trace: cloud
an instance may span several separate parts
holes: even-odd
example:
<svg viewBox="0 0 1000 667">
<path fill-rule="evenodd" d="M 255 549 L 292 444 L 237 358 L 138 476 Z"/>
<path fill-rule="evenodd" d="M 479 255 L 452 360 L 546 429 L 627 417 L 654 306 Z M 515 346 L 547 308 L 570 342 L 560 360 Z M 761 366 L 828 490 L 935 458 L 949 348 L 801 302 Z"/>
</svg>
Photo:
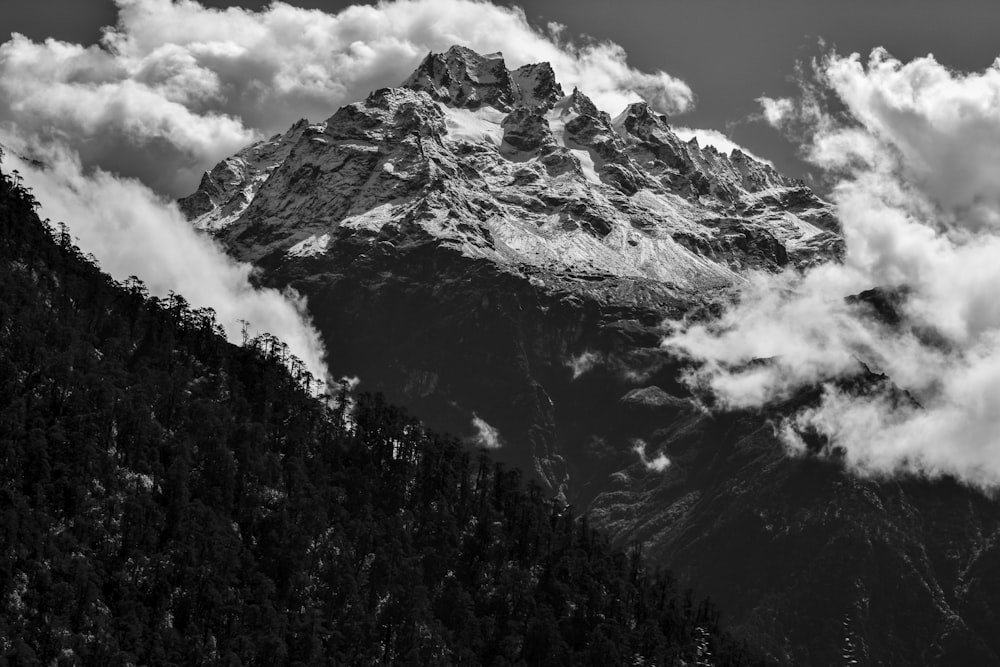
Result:
<svg viewBox="0 0 1000 667">
<path fill-rule="evenodd" d="M 136 177 L 159 190 L 176 194 L 191 186 L 205 166 L 251 142 L 257 135 L 238 119 L 194 104 L 198 89 L 193 80 L 198 71 L 179 71 L 173 80 L 143 80 L 141 64 L 136 72 L 131 72 L 128 60 L 95 46 L 87 47 L 49 40 L 40 45 L 16 34 L 0 47 L 0 121 L 37 143 L 61 143 L 79 152 L 85 164 Z M 186 97 L 178 92 L 191 85 Z"/>
<path fill-rule="evenodd" d="M 338 383 L 349 392 L 354 392 L 361 383 L 361 379 L 357 375 L 353 376 L 344 376 L 339 379 Z"/>
<path fill-rule="evenodd" d="M 566 366 L 572 370 L 573 374 L 573 380 L 577 379 L 581 376 L 604 362 L 603 355 L 590 351 L 585 351 L 579 355 L 571 358 L 566 362 Z"/>
<path fill-rule="evenodd" d="M 632 451 L 636 453 L 639 457 L 641 462 L 648 470 L 656 472 L 664 472 L 671 464 L 669 458 L 662 452 L 653 459 L 648 458 L 645 451 L 646 447 L 646 443 L 640 439 L 633 439 L 633 444 Z"/>
<path fill-rule="evenodd" d="M 473 414 L 472 424 L 475 434 L 469 439 L 474 446 L 483 448 L 489 450 L 495 450 L 501 448 L 503 443 L 499 430 L 489 424 L 477 415 Z"/>
<path fill-rule="evenodd" d="M 798 433 L 821 433 L 856 471 L 881 475 L 902 471 L 931 475 L 950 474 L 982 487 L 1000 484 L 1000 306 L 995 294 L 1000 272 L 1000 60 L 979 73 L 954 73 L 929 56 L 904 63 L 878 48 L 868 57 L 831 55 L 816 63 L 799 99 L 762 101 L 765 118 L 780 127 L 806 132 L 808 158 L 834 180 L 833 196 L 844 231 L 847 249 L 844 263 L 822 266 L 804 274 L 753 277 L 733 307 L 712 323 L 676 323 L 663 344 L 675 353 L 702 362 L 686 379 L 692 387 L 709 392 L 725 407 L 755 407 L 786 398 L 807 386 L 826 385 L 820 404 L 791 417 L 782 430 L 794 450 L 806 446 Z M 835 381 L 866 369 L 881 372 L 916 401 L 899 401 L 899 391 L 885 388 L 862 398 L 845 391 Z M 879 285 L 895 296 L 898 323 L 876 315 L 873 309 L 845 302 L 845 297 Z"/>
<path fill-rule="evenodd" d="M 767 123 L 776 128 L 781 129 L 786 123 L 795 113 L 795 102 L 789 98 L 772 98 L 765 96 L 757 97 L 757 102 L 761 105 L 763 118 Z"/>
<path fill-rule="evenodd" d="M 323 345 L 306 312 L 303 301 L 293 294 L 284 294 L 272 289 L 256 289 L 249 282 L 252 266 L 232 260 L 207 237 L 195 231 L 172 202 L 167 202 L 136 180 L 117 177 L 99 169 L 85 173 L 76 155 L 64 149 L 50 149 L 36 156 L 45 163 L 44 169 L 22 161 L 12 153 L 6 156 L 9 168 L 18 169 L 41 204 L 40 215 L 55 222 L 66 221 L 81 248 L 98 256 L 101 267 L 120 281 L 133 274 L 141 277 L 151 294 L 163 297 L 172 290 L 182 294 L 194 308 L 213 307 L 231 342 L 238 343 L 242 338 L 240 319 L 250 321 L 255 332 L 267 331 L 280 338 L 317 379 L 326 379 Z M 17 148 L 17 138 L 3 137 L 3 143 Z"/>
<path fill-rule="evenodd" d="M 689 141 L 693 138 L 697 138 L 700 147 L 711 146 L 721 153 L 728 155 L 734 150 L 740 151 L 759 162 L 773 166 L 769 160 L 758 156 L 735 142 L 725 134 L 716 130 L 681 127 L 672 127 L 675 134 L 685 142 Z"/>
<path fill-rule="evenodd" d="M 881 49 L 875 49 L 865 65 L 858 55 L 827 60 L 825 75 L 838 96 L 868 135 L 895 153 L 889 166 L 898 169 L 906 181 L 929 199 L 948 219 L 941 222 L 951 227 L 999 227 L 1000 184 L 1000 58 L 979 74 L 956 74 L 929 56 L 903 64 Z M 829 151 L 817 153 L 817 160 L 836 166 L 841 155 Z"/>
<path fill-rule="evenodd" d="M 211 9 L 191 0 L 118 0 L 118 25 L 106 29 L 100 46 L 86 47 L 50 39 L 39 44 L 17 34 L 0 46 L 0 121 L 14 126 L 20 135 L 63 142 L 80 154 L 85 167 L 98 166 L 125 176 L 137 177 L 158 191 L 176 196 L 193 191 L 201 171 L 258 138 L 281 131 L 300 118 L 323 119 L 343 105 L 364 98 L 372 89 L 399 84 L 429 51 L 443 51 L 457 42 L 484 53 L 502 50 L 510 67 L 549 60 L 563 85 L 586 91 L 598 105 L 616 114 L 628 103 L 644 98 L 663 113 L 678 113 L 690 107 L 694 97 L 685 83 L 663 72 L 642 72 L 628 66 L 626 53 L 618 44 L 588 40 L 571 42 L 562 26 L 534 27 L 521 10 L 470 0 L 407 0 L 349 7 L 334 15 L 274 1 L 259 13 L 239 8 Z"/>
<path fill-rule="evenodd" d="M 572 371 L 574 381 L 598 368 L 602 369 L 605 373 L 609 373 L 621 380 L 634 384 L 644 382 L 662 366 L 662 360 L 650 359 L 648 354 L 642 354 L 641 350 L 633 351 L 640 353 L 633 358 L 626 357 L 587 350 L 576 356 L 568 358 L 563 364 Z"/>
</svg>

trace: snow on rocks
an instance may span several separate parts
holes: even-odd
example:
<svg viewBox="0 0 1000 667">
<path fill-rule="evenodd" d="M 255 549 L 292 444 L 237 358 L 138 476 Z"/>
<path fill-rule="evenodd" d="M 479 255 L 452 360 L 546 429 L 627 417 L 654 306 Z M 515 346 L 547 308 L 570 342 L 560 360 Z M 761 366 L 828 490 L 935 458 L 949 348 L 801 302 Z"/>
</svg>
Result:
<svg viewBox="0 0 1000 667">
<path fill-rule="evenodd" d="M 428 236 L 469 256 L 486 259 L 516 272 L 527 265 L 543 272 L 654 280 L 683 289 L 726 286 L 741 280 L 743 270 L 777 269 L 789 262 L 807 264 L 834 256 L 839 238 L 830 207 L 801 184 L 781 177 L 773 168 L 735 150 L 728 155 L 679 139 L 665 119 L 643 103 L 633 104 L 612 120 L 578 89 L 565 96 L 547 62 L 508 71 L 500 54 L 481 55 L 458 45 L 443 54 L 430 54 L 401 87 L 375 90 L 366 100 L 343 107 L 322 124 L 296 123 L 286 134 L 255 144 L 207 172 L 197 192 L 181 201 L 182 208 L 195 225 L 216 235 L 238 258 L 252 262 L 277 253 L 293 261 L 324 254 L 345 234 L 378 233 L 391 224 L 394 244 Z"/>
</svg>

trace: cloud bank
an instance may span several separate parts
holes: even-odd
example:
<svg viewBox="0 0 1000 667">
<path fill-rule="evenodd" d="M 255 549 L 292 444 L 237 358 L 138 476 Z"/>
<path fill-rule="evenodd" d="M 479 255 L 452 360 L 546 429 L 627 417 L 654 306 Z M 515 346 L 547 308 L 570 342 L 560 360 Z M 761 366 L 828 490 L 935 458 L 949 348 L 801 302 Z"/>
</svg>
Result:
<svg viewBox="0 0 1000 667">
<path fill-rule="evenodd" d="M 363 99 L 372 89 L 399 84 L 429 51 L 440 52 L 459 42 L 483 53 L 503 51 L 509 67 L 549 60 L 564 86 L 584 89 L 599 106 L 617 114 L 626 104 L 644 98 L 663 113 L 678 113 L 694 102 L 687 84 L 663 72 L 642 72 L 628 66 L 624 49 L 610 42 L 568 40 L 562 26 L 534 27 L 521 10 L 470 0 L 404 0 L 347 8 L 335 15 L 276 2 L 258 13 L 239 8 L 211 9 L 191 0 L 115 0 L 119 8 L 118 25 L 106 29 L 100 45 L 86 47 L 54 40 L 37 43 L 17 34 L 0 46 L 0 122 L 16 127 L 21 135 L 62 142 L 78 152 L 85 167 L 97 166 L 125 176 L 137 177 L 155 190 L 177 196 L 193 191 L 203 170 L 258 138 L 285 130 L 299 118 L 323 119 L 344 104 Z"/>
<path fill-rule="evenodd" d="M 55 221 L 72 221 L 70 228 L 80 247 L 98 257 L 102 269 L 121 279 L 134 274 L 142 278 L 151 294 L 162 297 L 172 290 L 183 295 L 194 308 L 212 307 L 232 343 L 241 343 L 241 320 L 249 320 L 255 333 L 266 331 L 280 338 L 317 379 L 327 379 L 322 343 L 305 310 L 304 303 L 293 294 L 284 294 L 272 289 L 256 289 L 248 282 L 252 267 L 229 258 L 207 237 L 195 231 L 173 203 L 166 202 L 147 187 L 133 179 L 123 179 L 99 170 L 85 174 L 77 157 L 64 149 L 51 149 L 40 155 L 46 166 L 42 168 L 23 162 L 12 154 L 5 157 L 5 168 L 19 170 L 41 204 L 40 215 Z"/>
<path fill-rule="evenodd" d="M 761 99 L 764 117 L 772 124 L 807 139 L 807 158 L 834 180 L 833 197 L 843 226 L 847 249 L 844 264 L 823 266 L 807 273 L 753 277 L 735 305 L 715 323 L 677 323 L 663 345 L 702 364 L 686 378 L 691 385 L 710 392 L 726 407 L 753 407 L 789 397 L 803 388 L 824 385 L 821 403 L 790 418 L 782 430 L 792 449 L 805 448 L 802 433 L 820 433 L 858 472 L 880 475 L 902 471 L 933 476 L 952 475 L 982 487 L 1000 485 L 1000 299 L 996 298 L 1000 274 L 1000 59 L 980 73 L 956 73 L 929 56 L 904 63 L 878 48 L 867 58 L 831 54 L 815 64 L 799 98 Z M 866 368 L 885 375 L 914 400 L 900 400 L 900 392 L 885 385 L 860 398 L 835 381 L 859 374 Z M 844 298 L 876 286 L 885 288 L 896 311 L 891 317 Z"/>
</svg>

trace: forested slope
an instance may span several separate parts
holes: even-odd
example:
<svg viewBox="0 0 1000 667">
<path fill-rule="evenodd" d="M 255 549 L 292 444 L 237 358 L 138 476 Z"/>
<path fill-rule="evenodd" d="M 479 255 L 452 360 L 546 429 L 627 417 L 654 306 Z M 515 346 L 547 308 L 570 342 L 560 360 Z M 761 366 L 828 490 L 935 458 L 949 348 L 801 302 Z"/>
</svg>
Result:
<svg viewBox="0 0 1000 667">
<path fill-rule="evenodd" d="M 710 603 L 677 591 L 668 572 L 646 572 L 640 554 L 614 552 L 602 537 L 519 475 L 429 430 L 377 397 L 363 396 L 332 409 L 310 395 L 312 381 L 274 339 L 260 338 L 241 348 L 225 343 L 210 311 L 190 309 L 182 297 L 151 298 L 137 279 L 119 285 L 80 254 L 64 228 L 56 232 L 37 219 L 33 197 L 12 176 L 0 177 L 0 657 L 1 664 L 343 664 L 513 665 L 752 664 L 753 660 L 719 629 L 719 614 Z"/>
</svg>

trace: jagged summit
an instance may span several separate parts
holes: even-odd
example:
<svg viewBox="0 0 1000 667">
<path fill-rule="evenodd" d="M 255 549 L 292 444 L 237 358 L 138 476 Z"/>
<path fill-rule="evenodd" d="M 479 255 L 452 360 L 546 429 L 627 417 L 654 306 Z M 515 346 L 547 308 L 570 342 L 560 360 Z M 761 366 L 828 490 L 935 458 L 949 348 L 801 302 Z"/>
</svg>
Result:
<svg viewBox="0 0 1000 667">
<path fill-rule="evenodd" d="M 830 207 L 805 188 L 739 151 L 728 155 L 679 139 L 665 119 L 644 103 L 634 103 L 613 119 L 577 88 L 565 95 L 548 62 L 508 70 L 501 53 L 483 55 L 456 45 L 443 54 L 430 53 L 400 87 L 376 90 L 363 101 L 345 106 L 321 123 L 298 122 L 286 133 L 249 147 L 207 172 L 197 192 L 181 201 L 182 208 L 198 227 L 214 232 L 241 259 L 275 265 L 323 255 L 341 238 L 361 233 L 380 234 L 398 245 L 428 239 L 546 284 L 573 287 L 576 275 L 586 277 L 581 288 L 592 289 L 591 280 L 650 280 L 668 290 L 695 291 L 733 284 L 748 269 L 775 270 L 790 263 L 805 265 L 836 253 L 839 243 Z"/>
<path fill-rule="evenodd" d="M 455 45 L 443 54 L 430 53 L 400 86 L 426 92 L 434 99 L 452 106 L 474 109 L 487 105 L 508 112 L 516 106 L 548 107 L 564 94 L 549 63 L 527 65 L 512 71 L 507 69 L 501 53 L 481 55 L 466 47 Z"/>
<path fill-rule="evenodd" d="M 517 97 L 515 85 L 500 53 L 483 56 L 465 47 L 455 45 L 443 54 L 430 53 L 415 71 L 400 85 L 404 87 L 426 92 L 435 100 L 463 107 L 474 108 L 489 105 L 499 109 L 508 110 L 514 105 Z"/>
<path fill-rule="evenodd" d="M 511 76 L 519 92 L 519 96 L 522 103 L 529 107 L 550 107 L 557 100 L 563 96 L 563 89 L 556 79 L 554 71 L 548 62 L 525 65 L 511 72 Z"/>
</svg>

